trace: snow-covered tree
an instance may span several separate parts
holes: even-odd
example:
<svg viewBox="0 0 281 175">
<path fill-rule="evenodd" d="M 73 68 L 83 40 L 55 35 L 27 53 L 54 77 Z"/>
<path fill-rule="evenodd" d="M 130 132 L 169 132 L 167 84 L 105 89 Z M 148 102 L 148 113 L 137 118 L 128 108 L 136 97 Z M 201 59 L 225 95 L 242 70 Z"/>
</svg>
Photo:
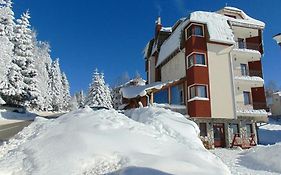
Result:
<svg viewBox="0 0 281 175">
<path fill-rule="evenodd" d="M 75 94 L 72 98 L 71 96 L 70 105 L 70 110 L 73 110 L 71 111 L 78 109 L 79 107 L 77 99 Z"/>
<path fill-rule="evenodd" d="M 62 73 L 62 99 L 63 97 L 62 106 L 63 110 L 68 111 L 70 107 L 70 102 L 71 98 L 70 91 L 69 83 L 67 77 L 65 73 Z"/>
<path fill-rule="evenodd" d="M 29 12 L 25 12 L 17 22 L 16 26 L 14 30 L 15 37 L 13 38 L 14 48 L 14 54 L 11 65 L 8 72 L 8 81 L 4 87 L 9 89 L 3 90 L 5 98 L 4 100 L 9 103 L 25 105 L 31 108 L 35 108 L 39 106 L 40 100 L 39 101 L 40 93 L 36 85 L 36 80 L 37 72 L 34 65 L 33 52 L 34 45 L 33 47 L 32 37 L 31 33 L 29 20 L 30 16 L 29 17 Z"/>
<path fill-rule="evenodd" d="M 2 32 L 6 33 L 4 34 L 10 39 L 8 40 L 12 40 L 14 36 L 14 28 L 15 24 L 14 19 L 14 13 L 12 9 L 12 1 L 10 0 L 0 0 L 0 33 Z"/>
<path fill-rule="evenodd" d="M 49 86 L 50 86 L 48 94 L 51 97 L 49 109 L 56 111 L 61 111 L 63 108 L 62 102 L 63 100 L 63 96 L 62 78 L 61 72 L 59 64 L 59 59 L 57 59 L 52 63 L 50 71 L 50 79 Z"/>
<path fill-rule="evenodd" d="M 96 69 L 93 75 L 92 82 L 89 89 L 88 95 L 86 99 L 86 105 L 90 106 L 91 107 L 101 106 L 103 107 L 112 108 L 112 102 L 111 95 L 109 89 L 109 88 L 106 84 L 105 86 L 104 75 L 97 72 L 99 71 Z"/>
<path fill-rule="evenodd" d="M 75 94 L 78 105 L 79 108 L 84 107 L 85 103 L 85 98 L 83 90 L 79 91 L 79 92 Z"/>
<path fill-rule="evenodd" d="M 35 69 L 36 69 L 38 74 L 36 78 L 37 80 L 37 84 L 38 88 L 41 93 L 41 97 L 43 97 L 39 100 L 43 101 L 40 103 L 42 104 L 41 109 L 43 110 L 47 110 L 49 105 L 50 100 L 50 96 L 48 95 L 49 89 L 49 81 L 50 83 L 49 76 L 49 72 L 51 65 L 52 59 L 51 61 L 50 52 L 50 47 L 48 43 L 46 42 L 37 41 L 36 37 L 36 33 L 37 32 L 33 31 L 33 35 L 34 51 L 33 50 Z"/>
<path fill-rule="evenodd" d="M 13 50 L 14 46 L 11 40 L 14 35 L 13 30 L 13 28 L 15 24 L 13 20 L 14 20 L 14 14 L 12 10 L 11 4 L 12 4 L 10 0 L 0 0 L 0 66 L 0 96 L 7 92 L 6 89 L 5 89 L 8 83 L 8 79 L 7 75 L 10 67 L 13 55 Z M 4 90 L 4 92 L 1 91 Z"/>
</svg>

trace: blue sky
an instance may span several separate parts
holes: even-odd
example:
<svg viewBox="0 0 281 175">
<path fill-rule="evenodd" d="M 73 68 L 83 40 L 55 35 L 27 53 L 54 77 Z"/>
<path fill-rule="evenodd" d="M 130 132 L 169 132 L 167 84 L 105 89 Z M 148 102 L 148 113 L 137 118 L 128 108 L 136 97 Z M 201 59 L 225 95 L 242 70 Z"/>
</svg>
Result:
<svg viewBox="0 0 281 175">
<path fill-rule="evenodd" d="M 281 0 L 275 0 L 192 0 L 118 0 L 63 0 L 14 0 L 14 9 L 17 17 L 28 8 L 30 10 L 32 26 L 37 30 L 39 40 L 47 41 L 51 44 L 52 50 L 52 58 L 60 57 L 61 68 L 65 71 L 70 81 L 72 93 L 81 89 L 87 90 L 91 79 L 92 72 L 96 67 L 105 73 L 106 80 L 111 86 L 115 82 L 117 77 L 127 72 L 132 76 L 138 71 L 145 78 L 144 65 L 144 61 L 142 55 L 142 51 L 147 41 L 153 37 L 154 31 L 154 22 L 159 14 L 161 14 L 163 26 L 169 26 L 173 25 L 175 21 L 181 17 L 187 16 L 190 12 L 198 10 L 211 11 L 215 11 L 227 5 L 236 7 L 242 9 L 249 15 L 266 23 L 266 27 L 264 31 L 264 42 L 265 52 L 263 60 L 263 65 L 265 81 L 275 80 L 281 88 L 281 50 L 276 44 L 272 38 L 273 35 L 281 32 L 281 25 L 280 21 L 281 11 Z"/>
</svg>

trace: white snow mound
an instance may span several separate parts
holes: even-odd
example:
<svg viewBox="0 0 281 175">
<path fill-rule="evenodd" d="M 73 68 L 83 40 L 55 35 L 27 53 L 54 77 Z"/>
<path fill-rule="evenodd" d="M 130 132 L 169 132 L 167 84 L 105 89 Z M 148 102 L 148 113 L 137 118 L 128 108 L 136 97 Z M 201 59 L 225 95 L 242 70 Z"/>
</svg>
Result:
<svg viewBox="0 0 281 175">
<path fill-rule="evenodd" d="M 281 173 L 281 168 L 280 164 L 281 156 L 281 143 L 276 143 L 278 144 L 265 146 L 260 145 L 250 150 L 242 159 L 242 161 L 244 161 L 247 167 L 249 167 L 253 169 L 259 169 L 274 172 Z"/>
<path fill-rule="evenodd" d="M 188 120 L 182 115 L 164 109 L 156 108 L 146 108 L 138 109 L 126 112 L 127 115 L 131 116 L 134 120 L 114 110 L 104 110 L 94 111 L 89 108 L 85 108 L 71 112 L 54 120 L 49 120 L 38 118 L 30 125 L 8 142 L 3 144 L 0 148 L 0 174 L 10 175 L 11 174 L 39 174 L 73 175 L 108 174 L 117 175 L 140 174 L 145 175 L 175 174 L 179 175 L 188 174 L 208 174 L 225 175 L 230 173 L 227 167 L 216 157 L 204 148 L 198 137 L 198 127 L 192 122 Z"/>
</svg>

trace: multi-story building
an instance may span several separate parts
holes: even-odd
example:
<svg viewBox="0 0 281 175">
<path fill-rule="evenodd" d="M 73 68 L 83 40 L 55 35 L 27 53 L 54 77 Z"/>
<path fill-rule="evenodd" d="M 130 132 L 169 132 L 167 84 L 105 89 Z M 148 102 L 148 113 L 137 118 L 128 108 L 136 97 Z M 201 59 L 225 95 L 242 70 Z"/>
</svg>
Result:
<svg viewBox="0 0 281 175">
<path fill-rule="evenodd" d="M 154 38 L 148 42 L 144 52 L 145 56 L 147 79 L 149 85 L 155 82 L 166 82 L 173 81 L 173 83 L 166 84 L 162 89 L 153 91 L 150 96 L 151 103 L 166 103 L 172 105 L 181 105 L 186 107 L 186 113 L 199 125 L 201 132 L 201 137 L 207 147 L 229 147 L 235 145 L 246 147 L 257 144 L 256 122 L 267 122 L 266 102 L 262 67 L 263 45 L 262 35 L 265 24 L 262 22 L 250 17 L 240 9 L 229 7 L 225 7 L 217 12 L 210 12 L 198 11 L 191 13 L 188 17 L 180 19 L 171 27 L 163 27 L 160 18 L 157 19 L 156 24 Z"/>
</svg>

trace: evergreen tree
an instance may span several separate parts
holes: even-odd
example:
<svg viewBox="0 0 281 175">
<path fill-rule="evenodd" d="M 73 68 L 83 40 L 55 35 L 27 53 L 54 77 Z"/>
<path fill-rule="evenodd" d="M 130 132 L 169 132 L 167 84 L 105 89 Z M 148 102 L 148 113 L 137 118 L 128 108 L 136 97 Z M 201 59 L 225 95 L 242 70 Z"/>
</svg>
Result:
<svg viewBox="0 0 281 175">
<path fill-rule="evenodd" d="M 71 96 L 70 106 L 70 110 L 73 110 L 71 111 L 76 110 L 79 108 L 79 107 L 76 95 L 75 94 L 72 98 Z"/>
<path fill-rule="evenodd" d="M 85 98 L 83 90 L 81 90 L 81 91 L 75 94 L 78 105 L 79 108 L 84 107 L 85 103 Z"/>
<path fill-rule="evenodd" d="M 101 106 L 103 107 L 112 108 L 112 101 L 109 89 L 107 85 L 105 85 L 104 76 L 103 74 L 98 73 L 98 70 L 96 69 L 93 75 L 92 82 L 90 86 L 88 95 L 86 99 L 86 105 L 90 106 L 91 107 L 97 107 Z"/>
<path fill-rule="evenodd" d="M 0 97 L 4 95 L 2 94 L 7 94 L 8 78 L 7 76 L 13 55 L 13 50 L 14 46 L 11 40 L 14 35 L 13 30 L 14 24 L 15 26 L 14 19 L 14 14 L 12 10 L 11 3 L 12 5 L 11 1 L 7 0 L 0 0 L 0 66 Z"/>
<path fill-rule="evenodd" d="M 55 111 L 60 111 L 63 109 L 62 100 L 63 102 L 63 97 L 62 93 L 63 91 L 62 82 L 62 78 L 61 71 L 59 65 L 59 59 L 57 59 L 52 63 L 50 71 L 50 80 L 49 84 L 50 88 L 49 89 L 49 93 L 48 93 L 51 98 L 50 103 L 49 109 L 51 109 Z"/>
<path fill-rule="evenodd" d="M 2 25 L 2 28 L 0 28 L 0 33 L 4 31 L 5 34 L 11 42 L 12 38 L 13 40 L 14 35 L 14 31 L 13 31 L 15 26 L 14 17 L 14 13 L 12 9 L 12 1 L 10 0 L 0 0 L 0 25 Z"/>
<path fill-rule="evenodd" d="M 33 53 L 35 68 L 36 69 L 38 74 L 36 77 L 37 81 L 36 80 L 38 88 L 41 93 L 40 104 L 42 104 L 40 108 L 43 110 L 47 110 L 50 102 L 50 97 L 48 93 L 49 91 L 49 81 L 50 83 L 49 76 L 49 72 L 51 65 L 52 59 L 51 61 L 50 52 L 50 47 L 48 43 L 46 42 L 37 41 L 36 37 L 36 33 L 37 32 L 33 31 L 33 37 L 34 49 Z"/>
<path fill-rule="evenodd" d="M 71 98 L 70 91 L 69 83 L 65 73 L 62 73 L 62 97 L 63 99 L 62 104 L 63 110 L 68 111 L 70 107 L 70 102 Z"/>
<path fill-rule="evenodd" d="M 36 80 L 35 78 L 37 74 L 35 67 L 34 69 L 33 51 L 33 46 L 29 20 L 30 17 L 28 12 L 25 12 L 17 22 L 14 32 L 16 36 L 13 38 L 14 48 L 13 50 L 14 54 L 11 65 L 8 72 L 8 80 L 5 86 L 6 87 L 4 97 L 5 95 L 5 101 L 9 103 L 16 104 L 26 105 L 31 108 L 36 108 L 39 104 L 39 98 L 40 94 L 37 88 L 36 84 Z"/>
</svg>

